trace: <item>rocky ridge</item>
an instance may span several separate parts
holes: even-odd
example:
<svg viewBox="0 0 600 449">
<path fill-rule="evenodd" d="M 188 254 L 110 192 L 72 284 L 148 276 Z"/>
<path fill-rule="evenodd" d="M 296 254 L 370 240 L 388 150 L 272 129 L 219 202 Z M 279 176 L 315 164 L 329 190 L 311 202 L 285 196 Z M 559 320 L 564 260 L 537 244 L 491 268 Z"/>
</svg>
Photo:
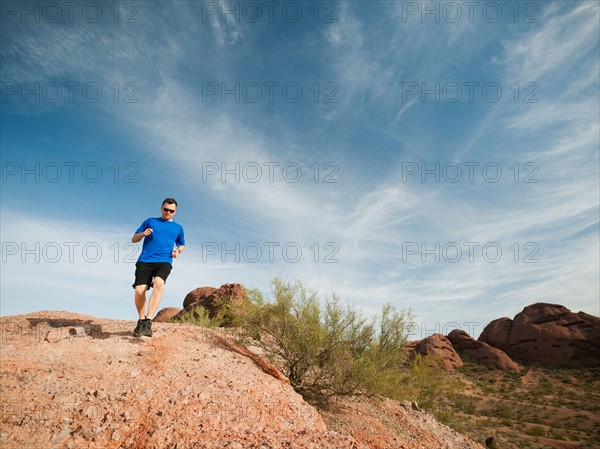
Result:
<svg viewBox="0 0 600 449">
<path fill-rule="evenodd" d="M 34 313 L 0 318 L 2 345 L 1 357 L 2 423 L 0 446 L 9 448 L 136 449 L 409 449 L 483 449 L 480 445 L 442 425 L 426 412 L 414 410 L 408 405 L 386 400 L 378 404 L 357 400 L 341 402 L 337 412 L 328 412 L 326 419 L 293 390 L 286 378 L 265 359 L 238 345 L 224 333 L 186 324 L 156 322 L 153 326 L 154 336 L 138 338 L 130 336 L 136 321 L 110 320 L 66 312 L 41 311 Z"/>
</svg>

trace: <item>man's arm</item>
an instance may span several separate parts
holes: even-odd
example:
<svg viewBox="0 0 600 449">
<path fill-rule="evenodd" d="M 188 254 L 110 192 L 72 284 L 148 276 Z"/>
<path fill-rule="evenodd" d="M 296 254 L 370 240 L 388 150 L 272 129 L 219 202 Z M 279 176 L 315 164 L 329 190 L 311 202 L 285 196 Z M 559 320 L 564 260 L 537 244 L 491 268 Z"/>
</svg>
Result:
<svg viewBox="0 0 600 449">
<path fill-rule="evenodd" d="M 173 250 L 172 255 L 172 257 L 176 258 L 176 257 L 184 251 L 185 247 L 186 246 L 181 245 L 179 246 Z"/>
<path fill-rule="evenodd" d="M 183 228 L 180 228 L 180 232 L 175 242 L 176 247 L 172 252 L 172 257 L 176 258 L 179 254 L 183 252 L 185 248 L 185 240 Z"/>
<path fill-rule="evenodd" d="M 137 233 L 133 235 L 132 240 L 133 243 L 136 243 L 142 240 L 145 236 L 149 235 L 154 231 L 152 230 L 154 229 L 148 228 L 141 233 Z"/>
</svg>

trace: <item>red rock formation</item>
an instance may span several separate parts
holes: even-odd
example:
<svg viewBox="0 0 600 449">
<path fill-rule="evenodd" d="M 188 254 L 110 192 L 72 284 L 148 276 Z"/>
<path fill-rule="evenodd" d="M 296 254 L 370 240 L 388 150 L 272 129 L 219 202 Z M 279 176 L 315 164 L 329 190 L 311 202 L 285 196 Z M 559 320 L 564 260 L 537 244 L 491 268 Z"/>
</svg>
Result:
<svg viewBox="0 0 600 449">
<path fill-rule="evenodd" d="M 422 355 L 428 355 L 433 358 L 438 360 L 443 368 L 447 370 L 453 370 L 465 364 L 455 350 L 449 339 L 441 334 L 434 334 L 418 342 L 414 347 L 416 352 Z"/>
<path fill-rule="evenodd" d="M 199 301 L 198 304 L 207 309 L 209 313 L 209 317 L 213 318 L 226 306 L 235 307 L 248 299 L 248 293 L 243 285 L 234 283 L 229 283 L 221 286 L 209 296 L 204 299 Z"/>
<path fill-rule="evenodd" d="M 182 309 L 178 308 L 171 307 L 167 308 L 164 308 L 159 311 L 153 319 L 153 322 L 166 322 L 170 319 L 177 315 Z"/>
<path fill-rule="evenodd" d="M 235 310 L 241 306 L 244 302 L 249 301 L 247 291 L 243 285 L 235 283 L 229 283 L 223 285 L 217 289 L 210 287 L 204 287 L 198 288 L 189 293 L 184 300 L 184 309 L 178 314 L 180 315 L 186 312 L 193 311 L 198 307 L 202 307 L 207 310 L 209 318 L 213 319 L 219 316 L 220 312 L 224 311 L 226 316 L 222 316 L 222 325 L 226 326 L 230 325 L 230 317 L 225 309 L 231 309 Z"/>
<path fill-rule="evenodd" d="M 600 365 L 600 318 L 581 312 L 575 313 L 563 306 L 559 305 L 543 303 L 537 303 L 527 307 L 512 320 L 508 318 L 500 318 L 487 325 L 478 340 L 484 342 L 503 351 L 512 358 L 529 363 L 537 362 L 544 365 L 556 367 L 566 366 L 575 367 L 596 366 Z"/>
<path fill-rule="evenodd" d="M 486 343 L 474 339 L 466 332 L 455 328 L 448 336 L 449 341 L 458 352 L 465 355 L 475 362 L 485 366 L 507 371 L 508 370 L 518 372 L 520 371 L 520 366 L 516 363 L 505 353 L 499 349 L 493 347 Z"/>
<path fill-rule="evenodd" d="M 204 287 L 200 287 L 188 293 L 185 298 L 183 304 L 184 309 L 191 304 L 199 301 L 209 296 L 218 289 L 211 287 L 206 286 Z"/>
</svg>

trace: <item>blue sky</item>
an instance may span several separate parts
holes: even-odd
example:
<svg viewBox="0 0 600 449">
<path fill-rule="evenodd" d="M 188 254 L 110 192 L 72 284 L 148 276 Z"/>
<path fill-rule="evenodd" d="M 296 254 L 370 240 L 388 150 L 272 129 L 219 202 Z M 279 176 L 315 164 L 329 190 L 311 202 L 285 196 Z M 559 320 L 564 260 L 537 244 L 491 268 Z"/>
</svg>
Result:
<svg viewBox="0 0 600 449">
<path fill-rule="evenodd" d="M 137 248 L 128 242 L 143 219 L 158 215 L 162 199 L 170 195 L 180 202 L 175 220 L 184 226 L 188 249 L 175 263 L 160 307 L 180 307 L 185 294 L 196 287 L 234 282 L 268 291 L 273 275 L 299 280 L 325 295 L 336 293 L 371 317 L 387 302 L 413 311 L 418 328 L 415 337 L 459 327 L 478 335 L 491 319 L 518 314 L 526 305 L 543 300 L 600 316 L 599 303 L 599 33 L 599 3 L 594 1 L 544 2 L 262 2 L 126 2 L 3 2 L 0 56 L 1 97 L 1 315 L 48 309 L 135 320 L 132 285 Z"/>
</svg>

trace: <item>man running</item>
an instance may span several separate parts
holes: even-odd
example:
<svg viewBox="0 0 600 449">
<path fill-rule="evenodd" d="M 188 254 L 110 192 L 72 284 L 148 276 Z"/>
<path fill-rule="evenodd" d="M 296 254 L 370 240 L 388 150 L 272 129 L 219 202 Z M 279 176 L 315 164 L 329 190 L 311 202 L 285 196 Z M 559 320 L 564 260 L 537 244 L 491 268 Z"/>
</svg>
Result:
<svg viewBox="0 0 600 449">
<path fill-rule="evenodd" d="M 172 198 L 166 198 L 163 202 L 161 208 L 161 217 L 146 219 L 140 226 L 132 238 L 132 242 L 136 243 L 144 239 L 142 251 L 136 264 L 135 281 L 132 286 L 135 290 L 135 304 L 139 315 L 139 319 L 133 333 L 135 337 L 145 336 L 152 337 L 151 327 L 152 319 L 161 300 L 164 286 L 172 268 L 172 260 L 180 255 L 185 248 L 184 230 L 181 225 L 173 221 L 177 208 L 177 201 Z M 146 314 L 144 314 L 146 301 L 146 291 L 152 287 L 153 289 Z"/>
</svg>

